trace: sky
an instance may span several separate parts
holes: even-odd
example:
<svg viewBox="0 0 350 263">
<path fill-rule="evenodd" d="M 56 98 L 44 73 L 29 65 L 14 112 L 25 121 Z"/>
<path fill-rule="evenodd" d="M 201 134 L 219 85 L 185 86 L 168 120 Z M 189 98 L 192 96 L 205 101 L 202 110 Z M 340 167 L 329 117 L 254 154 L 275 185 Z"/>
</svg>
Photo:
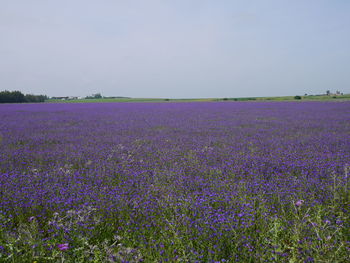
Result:
<svg viewBox="0 0 350 263">
<path fill-rule="evenodd" d="M 121 96 L 145 98 L 208 98 L 324 94 L 326 90 L 350 93 L 350 1 L 346 0 L 166 0 L 30 0 L 0 0 L 0 90 L 19 90 L 24 93 L 43 94 L 50 96 L 84 96 L 100 93 L 104 96 Z"/>
</svg>

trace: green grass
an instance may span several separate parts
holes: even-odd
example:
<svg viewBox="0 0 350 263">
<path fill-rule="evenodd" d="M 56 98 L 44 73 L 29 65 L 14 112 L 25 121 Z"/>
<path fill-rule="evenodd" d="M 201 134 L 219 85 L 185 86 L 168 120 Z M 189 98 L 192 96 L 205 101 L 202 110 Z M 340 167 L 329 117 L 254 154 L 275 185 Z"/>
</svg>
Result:
<svg viewBox="0 0 350 263">
<path fill-rule="evenodd" d="M 185 102 L 196 101 L 200 102 L 201 101 L 213 101 L 216 99 L 172 99 L 152 98 L 103 98 L 99 99 L 78 99 L 68 100 L 50 99 L 45 102 L 54 103 L 92 103 L 111 102 Z"/>
<path fill-rule="evenodd" d="M 301 96 L 301 100 L 297 100 L 294 98 L 295 96 L 266 97 L 241 97 L 233 98 L 235 97 L 229 98 L 201 98 L 179 99 L 155 98 L 112 98 L 90 99 L 78 99 L 68 100 L 50 99 L 45 102 L 52 103 L 90 103 L 113 102 L 197 102 L 220 101 L 335 101 L 350 100 L 350 94 L 345 94 L 343 95 L 339 95 L 335 96 L 331 95 L 330 96 L 324 95 L 315 95 Z"/>
</svg>

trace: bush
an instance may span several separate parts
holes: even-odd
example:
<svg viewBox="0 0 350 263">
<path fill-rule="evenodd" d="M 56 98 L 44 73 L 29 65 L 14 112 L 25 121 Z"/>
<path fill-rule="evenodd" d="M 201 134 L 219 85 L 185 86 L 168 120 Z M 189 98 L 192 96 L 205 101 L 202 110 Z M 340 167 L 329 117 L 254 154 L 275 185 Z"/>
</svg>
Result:
<svg viewBox="0 0 350 263">
<path fill-rule="evenodd" d="M 298 95 L 293 98 L 296 100 L 301 100 L 302 99 L 300 95 L 299 97 Z"/>
</svg>

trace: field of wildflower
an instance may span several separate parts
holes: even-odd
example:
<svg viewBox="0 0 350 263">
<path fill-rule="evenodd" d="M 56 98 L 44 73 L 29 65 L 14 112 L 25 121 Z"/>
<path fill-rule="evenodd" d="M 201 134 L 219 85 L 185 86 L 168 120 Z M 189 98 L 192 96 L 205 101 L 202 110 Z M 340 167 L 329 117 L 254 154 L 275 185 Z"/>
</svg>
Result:
<svg viewBox="0 0 350 263">
<path fill-rule="evenodd" d="M 4 104 L 0 106 L 0 262 L 266 262 L 350 262 L 350 102 L 190 102 L 183 103 Z"/>
</svg>

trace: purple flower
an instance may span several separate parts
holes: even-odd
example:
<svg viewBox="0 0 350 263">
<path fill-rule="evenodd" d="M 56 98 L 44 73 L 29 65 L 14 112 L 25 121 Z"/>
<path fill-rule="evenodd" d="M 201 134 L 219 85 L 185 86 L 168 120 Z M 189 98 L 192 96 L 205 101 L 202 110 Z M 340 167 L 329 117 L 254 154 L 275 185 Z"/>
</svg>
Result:
<svg viewBox="0 0 350 263">
<path fill-rule="evenodd" d="M 69 249 L 69 244 L 68 243 L 64 243 L 62 244 L 58 244 L 57 246 L 60 251 L 65 251 Z"/>
</svg>

